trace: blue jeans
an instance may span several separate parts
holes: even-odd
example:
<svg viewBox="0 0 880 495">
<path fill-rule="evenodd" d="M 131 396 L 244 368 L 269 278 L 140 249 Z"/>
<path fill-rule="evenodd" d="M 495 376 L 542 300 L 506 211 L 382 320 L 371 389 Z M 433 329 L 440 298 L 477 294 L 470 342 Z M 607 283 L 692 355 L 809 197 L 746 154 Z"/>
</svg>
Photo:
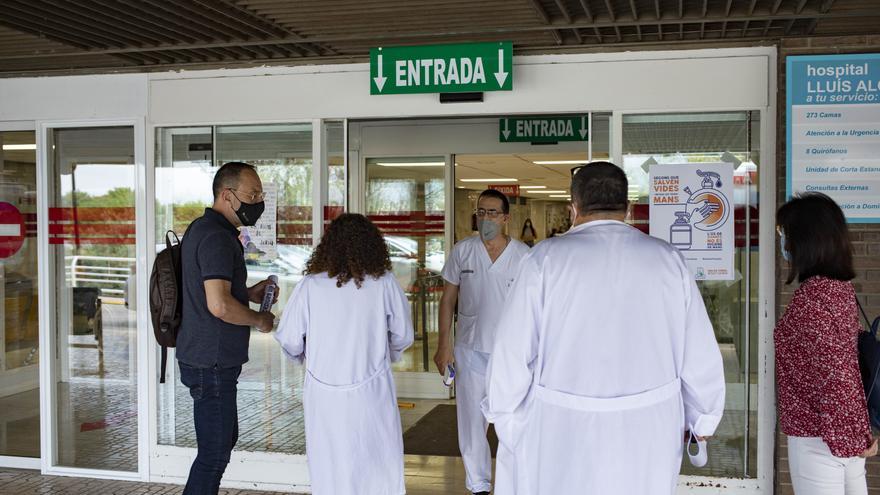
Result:
<svg viewBox="0 0 880 495">
<path fill-rule="evenodd" d="M 194 420 L 198 449 L 197 456 L 192 465 L 183 495 L 214 495 L 219 492 L 220 482 L 238 438 L 237 381 L 241 371 L 241 366 L 230 368 L 195 368 L 179 362 L 181 382 L 188 387 L 194 402 Z"/>
</svg>

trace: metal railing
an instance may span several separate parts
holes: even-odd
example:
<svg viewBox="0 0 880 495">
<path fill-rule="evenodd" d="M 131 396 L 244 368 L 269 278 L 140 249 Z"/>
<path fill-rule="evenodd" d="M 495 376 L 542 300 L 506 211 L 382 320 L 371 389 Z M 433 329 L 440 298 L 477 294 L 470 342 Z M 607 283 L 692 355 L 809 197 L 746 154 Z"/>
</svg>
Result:
<svg viewBox="0 0 880 495">
<path fill-rule="evenodd" d="M 428 333 L 436 333 L 438 329 L 438 322 L 440 299 L 442 295 L 442 277 L 438 274 L 420 275 L 413 286 L 408 296 L 411 305 L 412 319 L 416 327 L 415 329 L 416 337 L 422 340 L 422 348 L 423 370 L 427 372 L 430 367 L 430 357 Z"/>
<path fill-rule="evenodd" d="M 67 271 L 67 283 L 72 287 L 90 286 L 100 289 L 102 298 L 107 298 L 118 300 L 124 299 L 128 281 L 133 272 L 135 258 L 121 257 L 89 256 L 77 256 L 65 256 Z"/>
</svg>

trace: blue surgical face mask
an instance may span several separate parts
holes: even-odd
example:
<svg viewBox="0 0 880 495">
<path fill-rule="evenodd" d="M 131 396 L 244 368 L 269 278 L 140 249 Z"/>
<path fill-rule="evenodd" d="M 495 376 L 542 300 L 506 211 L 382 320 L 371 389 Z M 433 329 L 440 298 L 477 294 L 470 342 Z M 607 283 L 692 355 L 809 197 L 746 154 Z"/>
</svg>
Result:
<svg viewBox="0 0 880 495">
<path fill-rule="evenodd" d="M 501 230 L 501 225 L 497 224 L 497 223 L 487 219 L 479 221 L 478 225 L 478 229 L 481 236 L 484 241 L 490 241 L 496 238 L 500 234 Z"/>
<path fill-rule="evenodd" d="M 780 247 L 781 253 L 783 257 L 786 261 L 791 261 L 791 256 L 790 252 L 786 248 L 786 238 L 784 232 L 780 232 Z"/>
</svg>

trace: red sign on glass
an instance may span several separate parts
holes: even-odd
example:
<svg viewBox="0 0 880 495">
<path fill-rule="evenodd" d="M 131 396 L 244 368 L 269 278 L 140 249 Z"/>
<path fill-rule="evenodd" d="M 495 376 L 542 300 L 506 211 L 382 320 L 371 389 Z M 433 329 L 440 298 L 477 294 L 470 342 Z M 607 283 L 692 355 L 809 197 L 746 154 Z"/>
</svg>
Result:
<svg viewBox="0 0 880 495">
<path fill-rule="evenodd" d="M 25 234 L 24 217 L 14 205 L 6 202 L 0 202 L 0 259 L 5 259 L 17 253 L 23 245 Z"/>
<path fill-rule="evenodd" d="M 519 185 L 489 185 L 488 189 L 496 190 L 502 193 L 511 198 L 519 197 L 520 193 Z"/>
</svg>

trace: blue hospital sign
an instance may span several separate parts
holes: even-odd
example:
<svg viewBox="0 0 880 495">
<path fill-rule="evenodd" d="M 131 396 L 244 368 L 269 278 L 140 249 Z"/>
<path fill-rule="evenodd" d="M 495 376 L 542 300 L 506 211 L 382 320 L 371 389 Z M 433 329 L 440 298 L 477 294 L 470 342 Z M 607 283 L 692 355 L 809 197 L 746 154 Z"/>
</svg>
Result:
<svg viewBox="0 0 880 495">
<path fill-rule="evenodd" d="M 787 57 L 787 149 L 786 156 L 787 198 L 799 192 L 822 192 L 832 197 L 841 206 L 849 222 L 880 223 L 880 54 L 857 55 L 805 56 Z"/>
</svg>

